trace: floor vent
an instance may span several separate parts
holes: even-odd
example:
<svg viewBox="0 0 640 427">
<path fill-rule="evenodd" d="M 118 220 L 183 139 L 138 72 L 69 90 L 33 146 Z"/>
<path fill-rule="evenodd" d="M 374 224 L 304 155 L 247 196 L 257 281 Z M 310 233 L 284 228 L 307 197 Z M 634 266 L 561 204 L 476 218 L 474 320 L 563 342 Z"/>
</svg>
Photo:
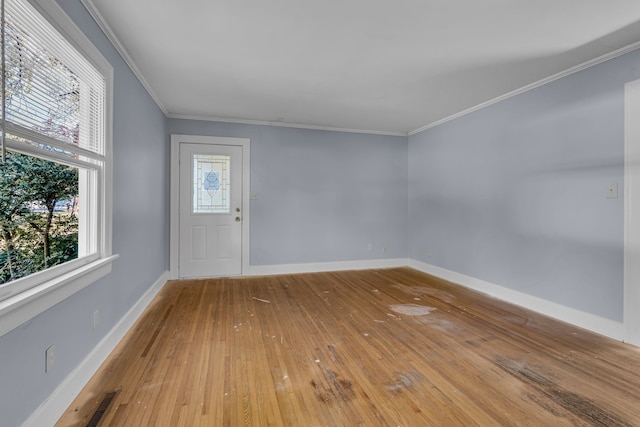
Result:
<svg viewBox="0 0 640 427">
<path fill-rule="evenodd" d="M 116 395 L 116 391 L 112 392 L 106 393 L 102 400 L 100 404 L 87 424 L 86 423 L 86 427 L 97 427 L 108 408 Z"/>
</svg>

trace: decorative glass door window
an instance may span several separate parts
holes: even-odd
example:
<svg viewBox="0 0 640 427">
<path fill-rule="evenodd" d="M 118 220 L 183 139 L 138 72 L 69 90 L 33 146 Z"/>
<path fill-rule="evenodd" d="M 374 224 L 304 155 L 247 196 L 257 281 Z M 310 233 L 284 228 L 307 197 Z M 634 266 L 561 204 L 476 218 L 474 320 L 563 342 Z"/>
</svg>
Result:
<svg viewBox="0 0 640 427">
<path fill-rule="evenodd" d="M 212 213 L 219 214 L 230 213 L 230 156 L 223 155 L 193 154 L 193 213 Z"/>
</svg>

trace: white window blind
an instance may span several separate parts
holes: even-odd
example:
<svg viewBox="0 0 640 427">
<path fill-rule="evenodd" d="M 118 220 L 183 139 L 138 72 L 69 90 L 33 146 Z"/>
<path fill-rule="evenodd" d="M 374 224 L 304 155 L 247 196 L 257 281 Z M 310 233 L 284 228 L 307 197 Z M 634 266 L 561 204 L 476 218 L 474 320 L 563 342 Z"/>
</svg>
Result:
<svg viewBox="0 0 640 427">
<path fill-rule="evenodd" d="M 104 113 L 106 86 L 104 78 L 89 61 L 78 52 L 48 21 L 44 20 L 27 0 L 2 0 L 4 7 L 3 37 L 4 49 L 3 61 L 4 113 L 2 124 L 6 147 L 18 152 L 55 159 L 70 165 L 86 167 L 103 161 L 105 156 Z"/>
</svg>

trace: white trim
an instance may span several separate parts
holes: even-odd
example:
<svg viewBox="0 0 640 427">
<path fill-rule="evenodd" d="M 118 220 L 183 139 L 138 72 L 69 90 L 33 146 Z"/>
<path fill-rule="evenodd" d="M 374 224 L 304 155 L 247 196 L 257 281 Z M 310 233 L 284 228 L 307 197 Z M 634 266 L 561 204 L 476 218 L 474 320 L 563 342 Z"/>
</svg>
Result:
<svg viewBox="0 0 640 427">
<path fill-rule="evenodd" d="M 4 301 L 13 297 L 17 296 L 21 293 L 40 285 L 54 283 L 55 279 L 61 277 L 65 274 L 70 273 L 90 264 L 90 263 L 101 260 L 96 252 L 79 258 L 74 259 L 28 275 L 14 280 L 12 282 L 4 284 L 0 287 L 0 317 L 4 309 Z"/>
<path fill-rule="evenodd" d="M 115 255 L 107 258 L 103 258 L 47 281 L 37 286 L 28 289 L 0 302 L 0 336 L 5 334 L 50 308 L 82 289 L 110 273 L 112 262 L 119 257 Z"/>
<path fill-rule="evenodd" d="M 436 266 L 414 260 L 410 260 L 408 265 L 412 268 L 502 300 L 511 304 L 520 306 L 573 325 L 622 341 L 624 336 L 623 324 L 546 300 L 465 275 Z"/>
<path fill-rule="evenodd" d="M 453 120 L 484 108 L 552 82 L 591 67 L 623 55 L 631 52 L 640 48 L 640 42 L 636 42 L 578 65 L 517 89 L 482 103 L 446 117 L 409 132 L 407 134 L 411 136 Z"/>
<path fill-rule="evenodd" d="M 165 271 L 146 292 L 105 336 L 78 366 L 70 373 L 54 391 L 31 415 L 23 424 L 23 427 L 36 426 L 54 425 L 107 358 L 124 337 L 154 298 L 159 291 L 169 279 L 169 272 Z"/>
<path fill-rule="evenodd" d="M 105 76 L 106 87 L 105 150 L 104 155 L 107 161 L 103 165 L 103 181 L 98 183 L 103 193 L 103 198 L 98 200 L 98 207 L 102 220 L 100 226 L 105 234 L 105 238 L 101 240 L 101 250 L 103 255 L 112 255 L 113 219 L 113 121 L 114 99 L 114 73 L 111 66 Z M 105 203 L 101 207 L 100 203 Z"/>
<path fill-rule="evenodd" d="M 172 278 L 178 279 L 179 252 L 179 143 L 188 143 L 237 146 L 242 147 L 243 177 L 242 202 L 243 207 L 242 224 L 242 275 L 246 275 L 250 264 L 250 138 L 241 138 L 206 136 L 171 134 L 171 149 L 170 220 L 170 272 Z"/>
<path fill-rule="evenodd" d="M 624 312 L 625 340 L 640 347 L 640 119 L 640 80 L 636 80 L 625 85 L 625 133 L 624 198 Z"/>
<path fill-rule="evenodd" d="M 115 34 L 104 18 L 100 13 L 92 0 L 80 0 L 86 9 L 117 51 L 128 66 L 149 94 L 165 116 L 168 116 L 168 111 L 160 99 L 137 66 L 134 61 Z"/>
<path fill-rule="evenodd" d="M 408 259 L 404 258 L 386 259 L 347 261 L 310 263 L 271 265 L 266 265 L 250 266 L 248 275 L 255 276 L 306 273 L 335 271 L 377 269 L 384 268 L 404 267 L 408 265 Z"/>
<path fill-rule="evenodd" d="M 212 122 L 233 123 L 253 125 L 257 125 L 303 129 L 335 132 L 354 133 L 381 135 L 407 137 L 408 133 L 404 132 L 382 131 L 333 127 L 299 124 L 280 122 L 276 122 L 256 120 L 214 117 L 193 115 L 169 114 L 166 117 L 173 119 L 194 120 Z"/>
<path fill-rule="evenodd" d="M 7 134 L 18 138 L 15 139 L 11 138 L 7 138 L 7 143 L 12 142 L 11 148 L 15 150 L 24 145 L 24 150 L 30 154 L 44 152 L 36 145 L 26 144 L 20 139 L 25 139 L 31 142 L 35 142 L 53 147 L 63 152 L 67 152 L 70 154 L 59 154 L 56 156 L 51 156 L 49 149 L 45 150 L 45 158 L 54 157 L 61 160 L 61 163 L 65 163 L 71 165 L 79 165 L 91 168 L 95 168 L 95 162 L 81 160 L 82 157 L 86 157 L 94 161 L 105 161 L 105 156 L 90 150 L 64 142 L 56 138 L 43 134 L 38 131 L 28 128 L 20 124 L 14 123 L 7 121 L 5 127 Z"/>
</svg>

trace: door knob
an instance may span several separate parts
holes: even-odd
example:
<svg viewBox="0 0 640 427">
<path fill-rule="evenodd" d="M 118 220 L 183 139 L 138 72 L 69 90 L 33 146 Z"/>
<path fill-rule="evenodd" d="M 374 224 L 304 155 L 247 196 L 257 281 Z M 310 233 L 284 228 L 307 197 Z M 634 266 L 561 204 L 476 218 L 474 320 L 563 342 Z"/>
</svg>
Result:
<svg viewBox="0 0 640 427">
<path fill-rule="evenodd" d="M 240 208 L 238 206 L 235 210 L 236 212 L 240 212 Z"/>
<path fill-rule="evenodd" d="M 236 222 L 240 222 L 241 220 L 242 219 L 238 216 L 234 218 L 236 219 L 235 220 Z"/>
</svg>

